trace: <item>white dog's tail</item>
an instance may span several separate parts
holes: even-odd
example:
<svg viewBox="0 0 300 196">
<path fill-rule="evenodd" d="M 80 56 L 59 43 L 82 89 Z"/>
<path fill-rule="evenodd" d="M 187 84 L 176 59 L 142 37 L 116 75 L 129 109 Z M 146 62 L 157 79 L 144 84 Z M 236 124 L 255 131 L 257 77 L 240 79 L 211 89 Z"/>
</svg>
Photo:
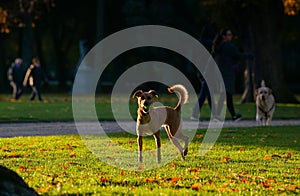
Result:
<svg viewBox="0 0 300 196">
<path fill-rule="evenodd" d="M 266 85 L 264 80 L 262 80 L 261 83 L 261 87 L 266 87 Z"/>
<path fill-rule="evenodd" d="M 168 87 L 168 91 L 171 93 L 175 92 L 179 98 L 179 101 L 176 107 L 175 106 L 175 110 L 180 111 L 181 107 L 186 103 L 187 103 L 188 99 L 188 92 L 184 86 L 180 84 L 178 84 L 173 86 L 169 88 Z"/>
</svg>

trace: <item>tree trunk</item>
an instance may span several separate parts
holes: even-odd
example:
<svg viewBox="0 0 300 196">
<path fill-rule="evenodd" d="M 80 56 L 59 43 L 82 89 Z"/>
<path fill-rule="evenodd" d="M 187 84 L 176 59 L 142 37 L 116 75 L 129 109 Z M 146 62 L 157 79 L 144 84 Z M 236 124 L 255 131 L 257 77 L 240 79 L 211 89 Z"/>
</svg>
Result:
<svg viewBox="0 0 300 196">
<path fill-rule="evenodd" d="M 34 48 L 35 40 L 34 33 L 34 29 L 32 25 L 33 21 L 31 14 L 27 13 L 23 16 L 25 26 L 22 30 L 22 37 L 21 54 L 25 66 L 29 66 L 31 63 L 31 61 L 34 56 Z"/>
<path fill-rule="evenodd" d="M 61 43 L 62 41 L 55 36 L 54 41 L 55 50 L 56 62 L 56 68 L 59 85 L 59 86 L 61 89 L 65 89 L 67 88 L 66 84 L 67 78 L 67 72 L 65 64 L 65 58 L 64 54 L 65 54 L 62 48 L 62 44 Z"/>
<path fill-rule="evenodd" d="M 97 27 L 96 32 L 97 30 L 96 40 L 97 42 L 101 41 L 104 37 L 104 15 L 105 17 L 104 12 L 105 0 L 98 0 L 97 3 L 96 14 L 97 12 L 97 21 L 96 19 L 97 24 L 96 25 Z"/>
<path fill-rule="evenodd" d="M 4 84 L 7 84 L 7 75 L 6 77 L 7 70 L 6 70 L 8 66 L 6 65 L 5 64 L 5 54 L 4 43 L 3 45 L 4 40 L 2 36 L 2 34 L 0 34 L 0 66 L 1 64 L 0 69 L 0 88 L 2 91 L 3 93 L 4 86 L 5 88 Z"/>
<path fill-rule="evenodd" d="M 254 102 L 255 98 L 255 91 L 256 87 L 255 82 L 255 73 L 256 61 L 254 60 L 247 60 L 246 65 L 244 72 L 244 74 L 245 88 L 241 99 L 241 103 L 252 102 Z M 248 50 L 254 52 L 255 52 L 254 40 L 252 26 L 251 24 L 248 24 L 247 33 L 246 33 L 248 42 L 247 40 Z"/>
<path fill-rule="evenodd" d="M 46 66 L 45 61 L 44 54 L 42 48 L 42 42 L 41 33 L 43 32 L 41 32 L 39 27 L 36 27 L 35 42 L 36 40 L 35 44 L 36 42 L 36 53 L 39 58 L 40 61 L 42 66 L 43 66 L 44 71 L 45 70 L 47 69 L 47 64 Z"/>
<path fill-rule="evenodd" d="M 273 89 L 273 93 L 277 102 L 283 102 L 296 103 L 297 100 L 288 88 L 285 82 L 282 62 L 281 37 L 282 37 L 283 17 L 284 15 L 282 2 L 279 0 L 265 0 L 260 3 L 255 9 L 256 10 L 253 14 L 251 18 L 253 19 L 253 31 L 255 43 L 256 48 L 255 49 L 257 60 L 257 64 L 261 69 L 262 73 L 262 77 L 257 77 L 256 84 L 259 84 L 258 87 L 260 86 L 260 82 L 263 78 L 265 80 L 267 86 Z"/>
</svg>

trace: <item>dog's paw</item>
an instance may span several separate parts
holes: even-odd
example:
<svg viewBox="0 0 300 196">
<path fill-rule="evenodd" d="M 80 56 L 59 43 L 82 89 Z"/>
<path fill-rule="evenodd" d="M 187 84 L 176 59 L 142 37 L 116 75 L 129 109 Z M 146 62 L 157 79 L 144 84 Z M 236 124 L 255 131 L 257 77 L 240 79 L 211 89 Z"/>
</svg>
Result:
<svg viewBox="0 0 300 196">
<path fill-rule="evenodd" d="M 185 160 L 185 156 L 183 151 L 181 154 L 182 159 Z"/>
<path fill-rule="evenodd" d="M 186 148 L 183 153 L 185 157 L 188 153 L 188 148 Z"/>
</svg>

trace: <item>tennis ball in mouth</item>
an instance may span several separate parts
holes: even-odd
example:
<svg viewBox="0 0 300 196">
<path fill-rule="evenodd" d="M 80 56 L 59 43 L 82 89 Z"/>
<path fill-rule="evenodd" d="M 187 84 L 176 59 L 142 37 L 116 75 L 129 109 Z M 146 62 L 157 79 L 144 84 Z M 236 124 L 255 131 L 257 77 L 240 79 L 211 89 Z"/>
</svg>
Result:
<svg viewBox="0 0 300 196">
<path fill-rule="evenodd" d="M 144 105 L 143 107 L 145 110 L 149 110 L 149 106 Z"/>
</svg>

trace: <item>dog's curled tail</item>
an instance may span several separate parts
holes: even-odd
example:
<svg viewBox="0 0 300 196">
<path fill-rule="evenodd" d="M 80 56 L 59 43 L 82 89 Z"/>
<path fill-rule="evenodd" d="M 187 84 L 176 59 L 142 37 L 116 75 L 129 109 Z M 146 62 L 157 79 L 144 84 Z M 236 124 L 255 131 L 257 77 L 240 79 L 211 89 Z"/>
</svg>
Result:
<svg viewBox="0 0 300 196">
<path fill-rule="evenodd" d="M 188 99 L 188 92 L 184 86 L 180 84 L 177 84 L 173 86 L 169 88 L 168 87 L 168 91 L 171 93 L 175 92 L 179 98 L 179 101 L 176 107 L 175 106 L 175 110 L 180 111 L 181 107 L 186 103 L 187 103 Z"/>
<path fill-rule="evenodd" d="M 266 87 L 266 85 L 264 80 L 262 80 L 261 83 L 261 87 Z"/>
</svg>

